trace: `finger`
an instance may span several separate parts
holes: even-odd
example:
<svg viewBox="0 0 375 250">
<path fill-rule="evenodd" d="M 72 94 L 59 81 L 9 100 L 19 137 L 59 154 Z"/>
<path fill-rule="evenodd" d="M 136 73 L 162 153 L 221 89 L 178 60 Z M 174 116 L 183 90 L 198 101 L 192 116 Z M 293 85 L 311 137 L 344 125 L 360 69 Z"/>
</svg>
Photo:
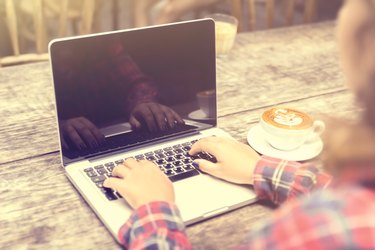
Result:
<svg viewBox="0 0 375 250">
<path fill-rule="evenodd" d="M 206 152 L 211 154 L 215 156 L 216 158 L 216 150 L 218 141 L 217 138 L 212 136 L 213 137 L 209 137 L 198 140 L 197 142 L 193 144 L 189 152 L 190 155 L 194 155 L 200 152 Z"/>
<path fill-rule="evenodd" d="M 113 169 L 112 174 L 112 176 L 116 177 L 125 178 L 130 170 L 129 168 L 124 165 L 120 164 L 122 165 L 118 165 Z"/>
<path fill-rule="evenodd" d="M 165 116 L 167 120 L 169 127 L 174 127 L 176 122 L 179 123 L 184 123 L 182 119 L 180 118 L 178 114 L 171 109 L 167 107 L 165 107 Z"/>
<path fill-rule="evenodd" d="M 112 177 L 107 179 L 103 182 L 103 186 L 107 188 L 110 188 L 117 191 L 122 197 L 126 199 L 126 200 L 133 209 L 135 206 L 134 202 L 131 198 L 130 200 L 130 194 L 128 190 L 128 185 L 125 185 L 125 184 L 123 179 L 116 178 L 112 178 Z"/>
<path fill-rule="evenodd" d="M 147 160 L 139 160 L 138 162 L 139 166 L 149 167 L 153 168 L 160 169 L 154 162 Z"/>
<path fill-rule="evenodd" d="M 80 136 L 74 127 L 70 125 L 67 125 L 66 130 L 66 132 L 69 138 L 78 149 L 86 149 L 87 147 L 85 143 Z"/>
<path fill-rule="evenodd" d="M 83 120 L 82 118 L 82 123 L 89 129 L 94 136 L 97 142 L 99 142 L 99 144 L 104 142 L 104 136 L 98 128 L 89 120 L 84 118 Z"/>
<path fill-rule="evenodd" d="M 172 113 L 173 116 L 175 120 L 179 123 L 185 123 L 183 119 L 181 118 L 179 114 L 172 109 L 168 108 L 169 112 Z"/>
<path fill-rule="evenodd" d="M 200 170 L 211 175 L 216 176 L 217 176 L 217 174 L 219 167 L 217 163 L 213 163 L 209 161 L 201 159 L 197 159 L 193 161 L 198 165 L 199 169 Z"/>
<path fill-rule="evenodd" d="M 78 120 L 77 123 L 74 123 L 74 126 L 76 130 L 79 134 L 82 139 L 86 142 L 86 145 L 88 145 L 92 147 L 93 148 L 97 147 L 99 144 L 95 137 L 85 124 L 85 123 L 82 122 L 82 120 Z"/>
<path fill-rule="evenodd" d="M 150 106 L 150 109 L 153 115 L 159 129 L 161 130 L 165 130 L 166 128 L 166 116 L 163 110 L 159 104 L 155 104 Z"/>
<path fill-rule="evenodd" d="M 110 188 L 119 192 L 123 196 L 125 195 L 122 193 L 126 193 L 123 191 L 126 190 L 123 179 L 116 178 L 114 177 L 109 177 L 111 178 L 107 178 L 103 183 L 103 186 L 107 188 Z"/>
<path fill-rule="evenodd" d="M 140 165 L 140 162 L 133 158 L 130 158 L 126 159 L 123 163 L 123 165 L 129 169 L 131 169 Z"/>
<path fill-rule="evenodd" d="M 139 114 L 143 119 L 145 121 L 148 128 L 150 132 L 156 131 L 156 126 L 153 113 L 152 112 L 148 106 L 141 110 Z"/>
<path fill-rule="evenodd" d="M 135 116 L 132 115 L 131 117 L 130 115 L 129 122 L 134 130 L 137 130 L 141 128 L 142 126 L 139 120 L 137 120 Z"/>
</svg>

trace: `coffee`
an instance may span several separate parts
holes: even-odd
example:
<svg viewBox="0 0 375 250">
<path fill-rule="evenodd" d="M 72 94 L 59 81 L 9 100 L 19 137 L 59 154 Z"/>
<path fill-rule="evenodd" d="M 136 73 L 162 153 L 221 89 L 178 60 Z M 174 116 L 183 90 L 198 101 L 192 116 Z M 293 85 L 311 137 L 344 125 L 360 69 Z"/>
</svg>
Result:
<svg viewBox="0 0 375 250">
<path fill-rule="evenodd" d="M 207 90 L 199 92 L 196 95 L 198 104 L 200 109 L 202 110 L 206 117 L 204 118 L 212 118 L 216 116 L 216 94 L 215 90 Z"/>
<path fill-rule="evenodd" d="M 309 115 L 304 112 L 294 109 L 282 107 L 275 107 L 267 110 L 261 115 L 260 124 L 265 140 L 273 147 L 277 149 L 286 151 L 295 149 L 306 143 L 314 141 L 319 138 L 319 135 L 324 131 L 325 127 L 324 123 L 321 121 L 315 120 Z"/>
<path fill-rule="evenodd" d="M 266 111 L 262 115 L 262 119 L 267 123 L 273 126 L 286 129 L 303 129 L 310 128 L 313 124 L 313 119 L 307 114 L 298 110 L 293 109 L 289 108 L 283 108 L 275 107 L 277 108 L 272 108 Z"/>
</svg>

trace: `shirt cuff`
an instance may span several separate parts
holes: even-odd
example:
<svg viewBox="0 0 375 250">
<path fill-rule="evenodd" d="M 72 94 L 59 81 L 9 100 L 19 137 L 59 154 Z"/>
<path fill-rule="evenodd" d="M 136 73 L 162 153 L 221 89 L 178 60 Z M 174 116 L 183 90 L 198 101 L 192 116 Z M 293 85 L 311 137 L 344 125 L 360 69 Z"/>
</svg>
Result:
<svg viewBox="0 0 375 250">
<path fill-rule="evenodd" d="M 329 175 L 324 173 L 311 163 L 302 164 L 298 162 L 283 160 L 266 156 L 262 156 L 256 165 L 253 177 L 254 189 L 259 199 L 269 200 L 276 204 L 280 204 L 286 200 L 304 194 L 311 192 L 314 189 L 325 187 L 330 183 L 332 177 Z"/>
<path fill-rule="evenodd" d="M 177 207 L 174 203 L 164 202 L 160 201 L 156 201 L 141 206 L 134 211 L 128 220 L 120 229 L 118 233 L 118 237 L 120 242 L 127 248 L 129 243 L 134 239 L 142 235 L 146 235 L 154 231 L 164 228 L 170 231 L 184 231 L 185 227 Z"/>
</svg>

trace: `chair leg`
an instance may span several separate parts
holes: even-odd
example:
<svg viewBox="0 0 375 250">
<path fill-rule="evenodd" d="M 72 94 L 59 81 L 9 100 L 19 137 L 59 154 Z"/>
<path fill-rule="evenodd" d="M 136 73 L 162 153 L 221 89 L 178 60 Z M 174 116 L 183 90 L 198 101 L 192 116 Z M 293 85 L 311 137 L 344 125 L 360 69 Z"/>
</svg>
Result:
<svg viewBox="0 0 375 250">
<path fill-rule="evenodd" d="M 256 24 L 256 0 L 249 0 L 248 3 L 249 20 L 248 27 L 249 25 L 249 30 L 251 31 L 255 30 Z"/>
<path fill-rule="evenodd" d="M 241 31 L 243 30 L 243 21 L 242 9 L 242 5 L 241 0 L 231 0 L 231 11 L 232 15 L 236 17 L 238 20 L 238 30 Z"/>
<path fill-rule="evenodd" d="M 266 0 L 266 12 L 267 12 L 266 16 L 266 20 L 267 26 L 268 28 L 272 28 L 273 26 L 274 9 L 274 4 L 275 6 L 274 0 Z"/>
<path fill-rule="evenodd" d="M 294 20 L 295 0 L 287 0 L 286 7 L 286 13 L 285 18 L 286 18 L 285 22 L 287 26 L 289 26 L 293 24 Z"/>
<path fill-rule="evenodd" d="M 304 22 L 307 23 L 312 22 L 314 20 L 316 13 L 316 0 L 305 0 L 304 15 Z"/>
<path fill-rule="evenodd" d="M 36 45 L 36 49 L 37 53 L 43 53 L 47 51 L 47 42 L 46 25 L 43 10 L 43 4 L 42 0 L 33 0 L 33 14 L 35 33 Z"/>
<path fill-rule="evenodd" d="M 18 55 L 20 54 L 19 41 L 18 31 L 16 14 L 14 2 L 13 0 L 6 0 L 5 3 L 5 7 L 6 17 L 9 33 L 10 38 L 14 55 Z"/>
</svg>

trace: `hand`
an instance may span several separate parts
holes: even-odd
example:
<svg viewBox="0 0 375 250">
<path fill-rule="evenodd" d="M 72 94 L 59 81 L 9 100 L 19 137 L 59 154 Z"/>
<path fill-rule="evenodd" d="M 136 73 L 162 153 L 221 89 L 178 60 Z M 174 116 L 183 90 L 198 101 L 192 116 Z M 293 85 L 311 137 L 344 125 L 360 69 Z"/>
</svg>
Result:
<svg viewBox="0 0 375 250">
<path fill-rule="evenodd" d="M 260 157 L 252 148 L 235 140 L 230 138 L 208 137 L 198 141 L 194 144 L 189 152 L 190 156 L 200 152 L 206 152 L 212 155 L 217 159 L 217 163 L 213 163 L 209 161 L 201 159 L 196 159 L 195 162 L 199 165 L 199 169 L 218 178 L 235 183 L 242 184 L 253 184 L 253 174 L 255 166 Z"/>
<path fill-rule="evenodd" d="M 175 111 L 168 107 L 157 103 L 150 102 L 148 103 L 140 103 L 134 107 L 130 114 L 129 122 L 134 129 L 139 129 L 142 127 L 142 123 L 145 123 L 149 131 L 154 132 L 152 131 L 164 130 L 174 127 L 176 123 L 185 123 L 182 119 Z"/>
<path fill-rule="evenodd" d="M 62 138 L 62 143 L 64 148 L 69 149 L 69 144 L 65 141 L 67 140 L 71 141 L 77 148 L 82 150 L 88 148 L 94 148 L 104 142 L 104 136 L 96 126 L 90 121 L 84 117 L 77 117 L 70 119 L 61 122 Z"/>
<path fill-rule="evenodd" d="M 128 159 L 121 165 L 116 166 L 113 170 L 112 175 L 113 177 L 106 179 L 103 184 L 104 187 L 111 188 L 118 191 L 127 201 L 133 208 L 137 208 L 142 205 L 154 201 L 159 201 L 174 202 L 175 199 L 173 185 L 169 179 L 154 163 L 145 160 L 137 161 L 134 159 Z"/>
</svg>

